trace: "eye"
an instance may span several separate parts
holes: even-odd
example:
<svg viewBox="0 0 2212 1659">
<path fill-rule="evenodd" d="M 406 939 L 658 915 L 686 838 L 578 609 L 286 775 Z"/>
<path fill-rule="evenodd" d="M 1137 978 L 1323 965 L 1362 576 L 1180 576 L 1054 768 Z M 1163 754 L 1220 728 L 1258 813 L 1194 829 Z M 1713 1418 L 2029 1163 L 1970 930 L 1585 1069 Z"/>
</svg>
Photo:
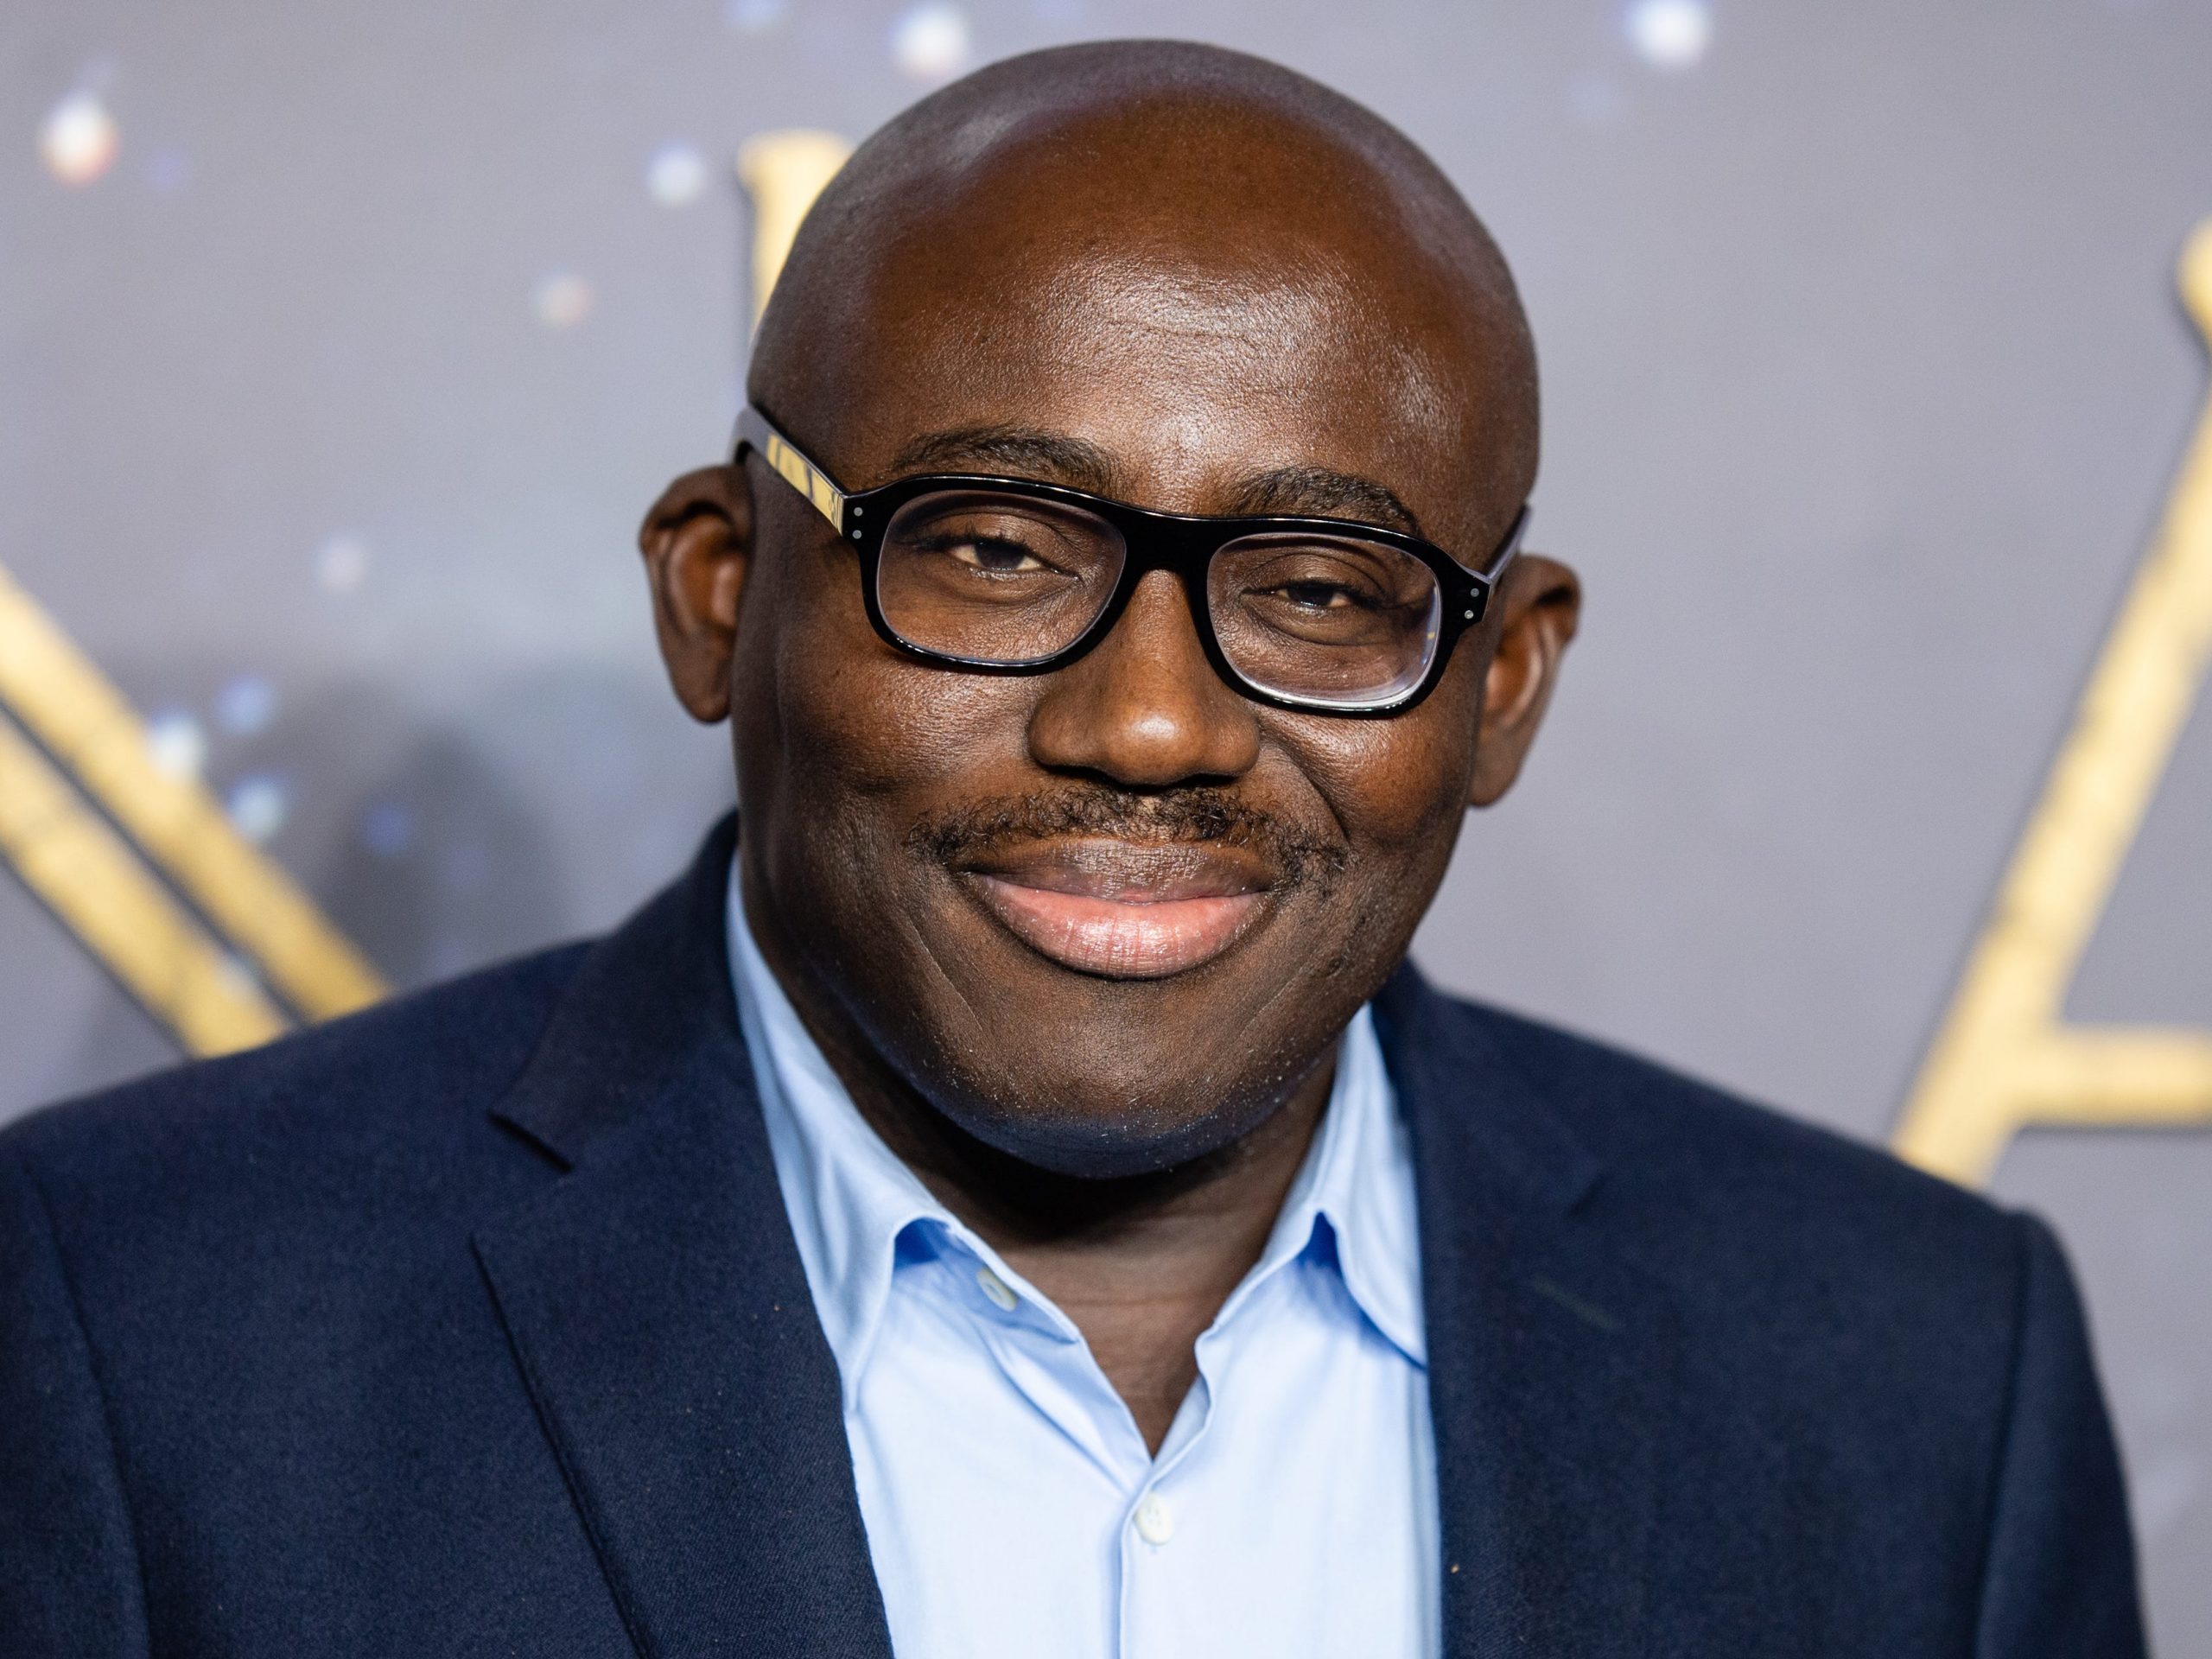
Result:
<svg viewBox="0 0 2212 1659">
<path fill-rule="evenodd" d="M 1049 567 L 1027 547 L 1016 541 L 986 537 L 949 535 L 934 539 L 931 550 L 944 553 L 958 563 L 988 575 L 1025 574 L 1046 570 Z"/>
<path fill-rule="evenodd" d="M 1332 610 L 1348 608 L 1363 603 L 1361 596 L 1342 584 L 1314 580 L 1283 583 L 1274 590 L 1291 604 L 1305 609 Z"/>
</svg>

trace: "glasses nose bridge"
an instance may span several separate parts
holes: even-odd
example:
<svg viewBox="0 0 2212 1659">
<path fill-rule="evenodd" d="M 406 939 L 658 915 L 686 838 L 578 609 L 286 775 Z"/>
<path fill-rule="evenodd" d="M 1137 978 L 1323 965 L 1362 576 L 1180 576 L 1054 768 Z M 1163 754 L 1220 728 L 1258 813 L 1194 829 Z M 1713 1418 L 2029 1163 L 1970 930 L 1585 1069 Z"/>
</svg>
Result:
<svg viewBox="0 0 2212 1659">
<path fill-rule="evenodd" d="M 1119 630 L 1143 580 L 1155 571 L 1164 571 L 1178 578 L 1189 618 L 1202 651 L 1218 675 L 1233 686 L 1242 686 L 1222 662 L 1211 620 L 1206 576 L 1211 555 L 1227 538 L 1218 525 L 1208 520 L 1124 506 L 1115 516 L 1114 528 L 1122 544 L 1123 568 L 1110 601 L 1078 649 L 1085 656 Z"/>
<path fill-rule="evenodd" d="M 1154 569 L 1168 569 L 1184 577 L 1187 590 L 1195 579 L 1201 579 L 1210 555 L 1225 538 L 1221 528 L 1214 521 L 1155 512 L 1140 508 L 1123 508 L 1115 527 L 1123 543 L 1128 582 L 1130 585 Z"/>
</svg>

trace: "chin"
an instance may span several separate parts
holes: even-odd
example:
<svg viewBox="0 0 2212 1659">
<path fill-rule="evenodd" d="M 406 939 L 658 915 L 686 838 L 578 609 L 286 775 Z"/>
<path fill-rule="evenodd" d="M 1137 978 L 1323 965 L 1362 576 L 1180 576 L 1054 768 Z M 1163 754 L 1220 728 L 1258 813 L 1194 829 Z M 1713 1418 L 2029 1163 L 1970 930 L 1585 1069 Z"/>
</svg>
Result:
<svg viewBox="0 0 2212 1659">
<path fill-rule="evenodd" d="M 1072 1008 L 1062 1002 L 1047 1020 L 1011 1021 L 979 1033 L 907 1072 L 925 1097 L 963 1131 L 1009 1157 L 1059 1175 L 1102 1179 L 1162 1172 L 1217 1153 L 1264 1122 L 1291 1097 L 1330 1047 L 1357 998 L 1341 1011 L 1315 1007 L 1316 997 L 1170 999 L 1158 995 L 1175 982 L 1090 982 Z"/>
<path fill-rule="evenodd" d="M 899 979 L 911 989 L 891 1029 L 877 1027 L 878 1044 L 923 1096 L 960 1129 L 1005 1155 L 1060 1175 L 1102 1179 L 1167 1170 L 1223 1150 L 1265 1122 L 1295 1093 L 1373 988 L 1357 965 L 1344 962 L 1350 930 L 1336 916 L 1315 916 L 1307 893 L 1267 904 L 1220 953 L 1185 971 L 1138 977 L 1083 972 L 1039 951 L 957 888 L 917 912 L 928 918 L 917 935 L 929 962 Z"/>
<path fill-rule="evenodd" d="M 1389 930 L 1359 924 L 1360 910 L 1306 888 L 1272 894 L 1214 955 L 1182 971 L 1126 977 L 1079 970 L 1034 947 L 963 883 L 939 878 L 901 892 L 880 892 L 847 917 L 855 946 L 838 954 L 846 971 L 844 1003 L 869 1047 L 945 1121 L 998 1154 L 1058 1176 L 1103 1180 L 1170 1170 L 1221 1152 L 1264 1123 L 1294 1096 L 1396 958 Z M 889 934 L 860 921 L 861 915 L 905 914 L 912 925 Z"/>
<path fill-rule="evenodd" d="M 1100 1102 L 1094 1107 L 1062 1108 L 1050 1114 L 963 1091 L 956 1099 L 934 1103 L 961 1130 L 1008 1157 L 1054 1175 L 1088 1180 L 1106 1180 L 1159 1173 L 1194 1162 L 1230 1147 L 1267 1119 L 1288 1096 L 1248 1103 L 1241 1110 L 1219 1108 L 1179 1116 L 1171 1109 L 1133 1109 L 1128 1101 Z"/>
</svg>

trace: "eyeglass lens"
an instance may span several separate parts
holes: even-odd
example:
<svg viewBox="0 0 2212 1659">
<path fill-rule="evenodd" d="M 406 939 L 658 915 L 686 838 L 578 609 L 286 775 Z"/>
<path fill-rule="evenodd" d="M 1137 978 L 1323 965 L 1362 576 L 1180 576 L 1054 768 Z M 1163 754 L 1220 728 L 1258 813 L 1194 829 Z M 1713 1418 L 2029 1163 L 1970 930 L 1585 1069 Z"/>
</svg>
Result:
<svg viewBox="0 0 2212 1659">
<path fill-rule="evenodd" d="M 912 646 L 936 654 L 1004 667 L 1047 660 L 1080 640 L 1109 604 L 1128 559 L 1121 532 L 1091 512 L 1059 503 L 983 491 L 946 491 L 921 495 L 899 507 L 887 527 L 875 575 L 879 608 L 892 632 Z M 1351 706 L 1386 702 L 1418 686 L 1435 655 L 1442 599 L 1434 572 L 1408 551 L 1355 537 L 1302 532 L 1255 535 L 1224 543 L 1210 560 L 1205 596 L 1220 652 L 1233 671 L 1257 690 L 1316 703 Z"/>
</svg>

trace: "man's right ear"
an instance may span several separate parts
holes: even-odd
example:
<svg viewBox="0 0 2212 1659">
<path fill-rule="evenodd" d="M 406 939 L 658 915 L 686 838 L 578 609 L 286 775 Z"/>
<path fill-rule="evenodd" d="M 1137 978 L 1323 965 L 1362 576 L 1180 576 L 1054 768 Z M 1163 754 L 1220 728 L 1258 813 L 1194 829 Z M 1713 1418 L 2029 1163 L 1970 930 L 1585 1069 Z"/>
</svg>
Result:
<svg viewBox="0 0 2212 1659">
<path fill-rule="evenodd" d="M 676 695 L 688 712 L 702 723 L 718 722 L 729 714 L 731 668 L 741 596 L 751 551 L 753 522 L 748 480 L 741 463 L 702 468 L 677 478 L 656 501 L 640 527 L 639 543 L 652 593 L 658 644 Z"/>
</svg>

